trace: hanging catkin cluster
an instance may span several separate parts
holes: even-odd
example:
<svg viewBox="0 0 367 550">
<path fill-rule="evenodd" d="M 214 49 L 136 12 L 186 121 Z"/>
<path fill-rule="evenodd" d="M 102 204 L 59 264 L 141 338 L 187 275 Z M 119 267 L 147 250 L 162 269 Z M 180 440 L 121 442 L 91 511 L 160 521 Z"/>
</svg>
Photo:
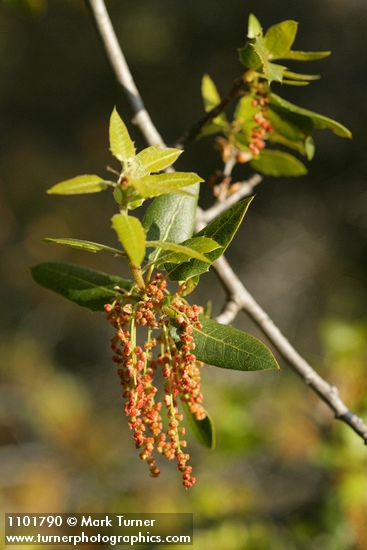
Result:
<svg viewBox="0 0 367 550">
<path fill-rule="evenodd" d="M 140 451 L 140 458 L 147 462 L 151 475 L 156 478 L 161 472 L 156 463 L 155 451 L 170 460 L 176 459 L 181 472 L 184 486 L 191 487 L 197 480 L 192 474 L 192 468 L 188 463 L 190 456 L 186 451 L 185 427 L 181 425 L 183 418 L 178 406 L 179 400 L 188 406 L 189 412 L 199 420 L 205 418 L 206 414 L 202 406 L 203 397 L 200 388 L 200 370 L 202 363 L 196 360 L 193 334 L 194 328 L 202 328 L 199 319 L 202 308 L 195 305 L 190 305 L 178 294 L 171 296 L 166 287 L 166 282 L 161 274 L 157 274 L 152 282 L 147 285 L 143 295 L 134 300 L 127 298 L 105 306 L 107 317 L 115 330 L 111 345 L 114 354 L 113 361 L 117 364 L 125 402 L 125 413 L 137 447 Z M 159 379 L 163 379 L 163 391 L 159 392 L 157 387 Z M 138 336 L 145 338 L 143 346 L 138 344 Z M 172 329 L 175 333 L 175 338 L 172 337 Z"/>
</svg>

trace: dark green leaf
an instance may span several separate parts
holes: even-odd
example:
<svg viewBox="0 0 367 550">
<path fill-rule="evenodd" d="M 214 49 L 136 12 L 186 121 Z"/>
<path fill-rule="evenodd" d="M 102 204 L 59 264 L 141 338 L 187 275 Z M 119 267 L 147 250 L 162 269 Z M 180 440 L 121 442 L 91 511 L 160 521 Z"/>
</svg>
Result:
<svg viewBox="0 0 367 550">
<path fill-rule="evenodd" d="M 271 143 L 276 143 L 287 147 L 296 151 L 307 158 L 307 160 L 312 160 L 315 150 L 314 143 L 311 137 L 307 137 L 305 140 L 301 141 L 290 140 L 283 135 L 275 131 L 273 131 L 268 138 Z"/>
<path fill-rule="evenodd" d="M 286 110 L 273 105 L 268 107 L 268 116 L 273 128 L 279 133 L 291 140 L 298 141 L 303 140 L 313 132 L 313 123 L 309 118 Z"/>
<path fill-rule="evenodd" d="M 260 154 L 259 158 L 252 160 L 250 164 L 255 170 L 267 175 L 276 177 L 285 176 L 299 176 L 307 174 L 307 170 L 303 163 L 288 153 L 273 150 L 265 149 Z"/>
<path fill-rule="evenodd" d="M 205 236 L 213 239 L 222 247 L 206 254 L 212 263 L 223 254 L 229 245 L 238 229 L 244 217 L 249 205 L 253 198 L 251 197 L 239 202 L 216 218 L 205 228 L 195 235 L 195 237 Z M 177 266 L 166 265 L 166 270 L 171 280 L 178 281 L 185 281 L 190 278 L 209 271 L 209 265 L 198 260 L 192 260 Z"/>
<path fill-rule="evenodd" d="M 33 279 L 42 286 L 59 294 L 81 306 L 86 307 L 94 311 L 102 311 L 104 304 L 112 302 L 116 295 L 115 286 L 129 291 L 133 284 L 129 281 L 116 276 L 71 264 L 63 262 L 46 262 L 37 265 L 31 268 Z"/>
<path fill-rule="evenodd" d="M 254 337 L 231 326 L 220 324 L 213 320 L 201 317 L 202 329 L 194 329 L 193 335 L 196 345 L 195 353 L 198 360 L 202 361 L 207 364 L 223 368 L 245 371 L 253 371 L 273 369 L 278 369 L 279 365 L 268 347 L 259 340 Z"/>
<path fill-rule="evenodd" d="M 322 129 L 328 129 L 332 131 L 337 135 L 341 137 L 347 138 L 351 138 L 352 134 L 346 127 L 334 120 L 325 116 L 297 106 L 285 100 L 279 96 L 275 94 L 270 94 L 270 104 L 285 109 L 286 111 L 307 117 L 311 120 L 315 128 Z"/>
<path fill-rule="evenodd" d="M 183 402 L 183 406 L 188 423 L 193 433 L 199 442 L 204 446 L 212 450 L 215 448 L 216 441 L 215 440 L 215 428 L 214 423 L 210 415 L 206 411 L 206 416 L 203 420 L 198 420 L 195 415 L 190 413 L 188 405 Z"/>
<path fill-rule="evenodd" d="M 257 52 L 253 43 L 247 42 L 244 47 L 238 50 L 239 54 L 239 58 L 241 62 L 246 68 L 256 70 L 262 66 L 262 60 L 260 56 Z"/>
</svg>

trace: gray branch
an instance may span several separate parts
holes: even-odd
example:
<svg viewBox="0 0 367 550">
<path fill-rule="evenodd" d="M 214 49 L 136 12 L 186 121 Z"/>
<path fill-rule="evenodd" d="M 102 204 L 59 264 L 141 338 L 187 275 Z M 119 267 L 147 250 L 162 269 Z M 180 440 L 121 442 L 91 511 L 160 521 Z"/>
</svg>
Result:
<svg viewBox="0 0 367 550">
<path fill-rule="evenodd" d="M 231 322 L 239 311 L 243 310 L 258 326 L 267 337 L 276 350 L 296 373 L 325 403 L 334 413 L 336 418 L 346 423 L 367 443 L 367 426 L 362 419 L 350 412 L 338 394 L 338 390 L 323 379 L 294 348 L 275 324 L 247 290 L 234 272 L 225 258 L 221 257 L 214 265 L 216 273 L 227 293 L 229 300 L 221 315 L 222 322 Z M 110 65 L 129 102 L 135 114 L 134 120 L 149 145 L 164 144 L 145 107 L 143 101 L 137 89 L 119 44 L 103 0 L 85 0 L 91 12 Z M 193 129 L 180 143 L 186 143 L 195 137 L 206 120 L 207 114 Z M 233 94 L 229 94 L 230 99 L 237 95 L 242 86 L 239 82 Z M 199 211 L 199 219 L 206 215 Z"/>
<path fill-rule="evenodd" d="M 219 201 L 211 207 L 204 211 L 200 211 L 199 216 L 199 221 L 203 223 L 203 224 L 207 224 L 220 214 L 236 204 L 242 198 L 250 196 L 253 192 L 256 186 L 260 184 L 264 180 L 259 174 L 255 174 L 246 181 L 241 183 L 239 189 L 222 201 Z"/>
<path fill-rule="evenodd" d="M 145 107 L 143 100 L 137 88 L 114 30 L 104 0 L 85 0 L 90 11 L 110 66 L 117 80 L 129 102 L 134 115 L 133 123 L 138 127 L 146 141 L 150 145 L 164 145 L 163 140 L 157 129 L 153 123 L 149 114 Z"/>
<path fill-rule="evenodd" d="M 234 272 L 226 259 L 222 257 L 214 263 L 214 267 L 222 284 L 230 298 L 231 309 L 224 312 L 229 316 L 242 309 L 258 326 L 267 337 L 274 347 L 288 364 L 303 380 L 328 406 L 334 412 L 337 419 L 346 423 L 367 443 L 367 426 L 362 419 L 350 412 L 339 396 L 338 389 L 326 382 L 294 348 L 280 330 L 247 290 Z"/>
</svg>

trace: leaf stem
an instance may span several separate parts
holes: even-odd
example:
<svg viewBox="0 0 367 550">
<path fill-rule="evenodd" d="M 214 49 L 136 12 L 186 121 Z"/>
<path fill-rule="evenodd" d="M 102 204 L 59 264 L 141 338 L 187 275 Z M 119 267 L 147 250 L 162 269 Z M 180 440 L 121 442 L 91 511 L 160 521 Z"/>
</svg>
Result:
<svg viewBox="0 0 367 550">
<path fill-rule="evenodd" d="M 150 282 L 151 277 L 155 267 L 154 263 L 152 263 L 149 267 L 146 277 L 145 282 L 146 280 L 146 284 Z"/>
<path fill-rule="evenodd" d="M 142 273 L 141 267 L 140 266 L 136 266 L 131 263 L 129 265 L 135 282 L 137 286 L 140 290 L 144 291 L 146 286 L 144 280 Z"/>
</svg>

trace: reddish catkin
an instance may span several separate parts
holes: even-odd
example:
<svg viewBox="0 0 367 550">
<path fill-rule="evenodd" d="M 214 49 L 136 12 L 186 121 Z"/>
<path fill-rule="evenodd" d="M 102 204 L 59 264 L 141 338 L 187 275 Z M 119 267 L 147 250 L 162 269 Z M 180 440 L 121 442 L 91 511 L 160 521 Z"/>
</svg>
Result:
<svg viewBox="0 0 367 550">
<path fill-rule="evenodd" d="M 182 425 L 183 416 L 179 409 L 179 400 L 186 404 L 191 414 L 199 420 L 205 418 L 206 414 L 202 405 L 203 399 L 200 387 L 200 370 L 203 364 L 197 360 L 195 354 L 195 343 L 192 335 L 195 327 L 202 328 L 199 319 L 202 308 L 195 305 L 191 306 L 179 295 L 172 296 L 168 293 L 166 281 L 161 274 L 157 274 L 152 282 L 148 284 L 139 299 L 130 302 L 128 297 L 122 299 L 122 303 L 106 304 L 105 308 L 108 320 L 116 331 L 111 340 L 112 358 L 118 367 L 118 373 L 123 391 L 124 409 L 140 458 L 146 462 L 153 477 L 157 477 L 160 473 L 154 454 L 156 452 L 169 460 L 175 459 L 182 476 L 182 483 L 187 488 L 192 487 L 197 480 L 192 474 L 192 467 L 187 464 L 191 456 L 183 450 L 188 446 L 185 437 L 185 429 Z M 179 329 L 179 339 L 175 340 L 170 336 L 171 317 L 167 315 L 164 306 L 165 297 L 170 297 L 170 312 L 176 312 L 175 324 Z M 157 398 L 158 389 L 156 384 L 159 372 L 164 380 L 163 395 L 161 399 Z M 137 345 L 137 336 L 138 332 L 143 332 L 145 341 L 143 346 Z M 162 414 L 165 410 L 168 422 L 168 429 L 163 428 Z"/>
<path fill-rule="evenodd" d="M 267 94 L 262 94 L 257 91 L 252 103 L 253 107 L 258 111 L 254 114 L 253 119 L 256 124 L 251 133 L 251 136 L 249 144 L 249 148 L 253 156 L 258 156 L 262 149 L 266 148 L 266 141 L 269 135 L 273 130 L 272 126 L 268 118 L 267 107 L 268 99 Z"/>
</svg>

